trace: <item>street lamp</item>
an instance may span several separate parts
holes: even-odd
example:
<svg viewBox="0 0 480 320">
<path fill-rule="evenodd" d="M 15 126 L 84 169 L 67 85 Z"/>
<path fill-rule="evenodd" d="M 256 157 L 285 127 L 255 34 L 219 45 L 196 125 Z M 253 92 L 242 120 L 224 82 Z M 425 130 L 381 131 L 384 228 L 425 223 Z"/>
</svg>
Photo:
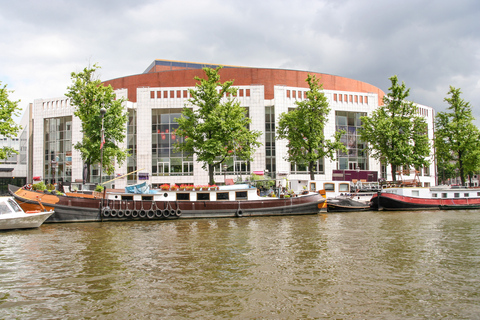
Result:
<svg viewBox="0 0 480 320">
<path fill-rule="evenodd" d="M 104 130 L 104 115 L 106 114 L 106 110 L 103 106 L 100 110 L 102 126 L 101 124 L 101 143 L 100 150 L 101 148 L 100 163 L 100 186 L 102 183 L 102 178 L 103 160 L 103 146 L 105 141 Z"/>
</svg>

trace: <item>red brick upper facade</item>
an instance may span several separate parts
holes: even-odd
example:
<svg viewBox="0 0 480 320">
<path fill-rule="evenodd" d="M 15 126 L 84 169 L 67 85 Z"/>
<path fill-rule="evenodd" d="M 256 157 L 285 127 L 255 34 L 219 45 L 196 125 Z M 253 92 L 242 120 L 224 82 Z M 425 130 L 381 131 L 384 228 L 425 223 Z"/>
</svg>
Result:
<svg viewBox="0 0 480 320">
<path fill-rule="evenodd" d="M 334 90 L 365 93 L 374 93 L 378 95 L 378 104 L 381 105 L 384 92 L 380 89 L 365 82 L 338 76 L 313 72 L 278 69 L 255 68 L 235 67 L 227 66 L 220 71 L 221 81 L 234 80 L 234 85 L 263 85 L 265 88 L 265 100 L 274 99 L 274 86 L 278 85 L 303 88 L 309 88 L 305 80 L 308 74 L 316 75 L 325 90 Z M 124 88 L 128 89 L 128 100 L 132 102 L 137 102 L 136 92 L 138 87 L 193 87 L 196 83 L 195 77 L 204 77 L 204 71 L 200 69 L 190 69 L 180 66 L 175 66 L 157 65 L 153 64 L 145 73 L 136 75 L 128 76 L 110 80 L 104 82 L 105 85 L 110 85 L 115 89 L 119 89 Z"/>
</svg>

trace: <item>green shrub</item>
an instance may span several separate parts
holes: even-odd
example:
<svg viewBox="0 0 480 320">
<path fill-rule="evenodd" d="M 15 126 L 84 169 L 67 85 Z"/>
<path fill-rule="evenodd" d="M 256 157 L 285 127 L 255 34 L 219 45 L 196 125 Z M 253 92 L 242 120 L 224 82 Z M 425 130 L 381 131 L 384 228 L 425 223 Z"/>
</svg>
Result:
<svg viewBox="0 0 480 320">
<path fill-rule="evenodd" d="M 42 191 L 46 189 L 46 186 L 44 182 L 42 181 L 32 185 L 32 189 L 36 191 Z"/>
<path fill-rule="evenodd" d="M 104 187 L 100 185 L 96 185 L 95 190 L 97 192 L 103 192 L 104 188 Z"/>
</svg>

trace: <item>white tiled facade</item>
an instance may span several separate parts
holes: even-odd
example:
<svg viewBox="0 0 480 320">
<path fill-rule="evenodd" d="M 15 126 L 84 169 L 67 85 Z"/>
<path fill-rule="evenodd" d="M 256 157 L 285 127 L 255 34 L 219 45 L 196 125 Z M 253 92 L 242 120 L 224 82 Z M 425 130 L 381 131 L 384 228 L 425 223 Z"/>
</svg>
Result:
<svg viewBox="0 0 480 320">
<path fill-rule="evenodd" d="M 191 87 L 143 87 L 137 89 L 137 103 L 125 103 L 125 108 L 137 110 L 137 169 L 149 174 L 149 184 L 172 183 L 185 183 L 206 184 L 208 180 L 208 173 L 202 169 L 202 163 L 194 162 L 194 175 L 172 176 L 158 176 L 152 175 L 152 136 L 151 132 L 152 114 L 152 109 L 181 109 L 187 104 L 189 96 L 188 91 Z M 74 109 L 65 96 L 60 98 L 35 100 L 34 109 L 34 127 L 33 176 L 45 176 L 43 171 L 45 163 L 44 150 L 44 119 L 50 118 L 72 116 L 72 145 L 79 141 L 82 137 L 80 120 L 73 115 Z M 237 87 L 245 91 L 249 90 L 249 95 L 238 96 L 241 106 L 248 107 L 251 120 L 251 130 L 265 131 L 265 106 L 274 106 L 277 126 L 280 114 L 295 106 L 295 102 L 301 100 L 307 88 L 300 88 L 281 86 L 274 86 L 274 100 L 264 100 L 264 85 L 259 85 Z M 326 136 L 331 137 L 335 131 L 335 111 L 362 112 L 369 114 L 378 107 L 378 94 L 325 90 L 331 110 L 325 129 Z M 290 164 L 284 158 L 287 152 L 286 141 L 276 140 L 276 172 L 290 173 Z M 256 150 L 250 167 L 251 171 L 263 171 L 265 167 L 265 134 L 259 138 L 262 145 Z M 82 178 L 83 163 L 79 152 L 72 147 L 72 163 L 71 182 Z M 331 161 L 325 160 L 324 174 L 317 174 L 315 178 L 319 180 L 332 180 L 332 170 L 337 169 L 337 161 Z M 431 107 L 419 106 L 422 115 L 426 117 L 429 128 L 429 138 L 433 140 L 433 124 L 434 112 Z M 430 175 L 420 177 L 421 182 L 435 185 L 434 163 L 429 168 Z M 379 163 L 373 159 L 369 159 L 368 170 L 373 171 L 378 171 L 380 176 L 381 167 Z M 116 169 L 116 176 L 127 174 L 127 166 L 126 162 Z M 287 179 L 309 179 L 309 174 L 289 174 Z M 116 180 L 115 187 L 124 187 L 127 183 L 127 178 Z M 116 90 L 117 96 L 127 97 L 127 89 Z M 224 175 L 216 175 L 215 180 L 219 183 L 223 183 Z M 173 92 L 173 97 L 169 94 L 165 98 L 163 92 Z M 346 97 L 342 101 L 338 99 L 339 95 Z M 125 140 L 123 147 L 127 147 Z"/>
</svg>

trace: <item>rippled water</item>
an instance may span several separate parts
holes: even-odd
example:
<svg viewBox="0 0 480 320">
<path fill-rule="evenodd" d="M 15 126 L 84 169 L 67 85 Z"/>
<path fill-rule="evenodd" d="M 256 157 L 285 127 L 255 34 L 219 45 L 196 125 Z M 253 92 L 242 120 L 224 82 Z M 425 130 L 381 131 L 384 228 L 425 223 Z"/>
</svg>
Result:
<svg viewBox="0 0 480 320">
<path fill-rule="evenodd" d="M 341 319 L 480 319 L 480 211 L 434 211 L 391 213 L 371 212 L 292 217 L 280 217 L 71 224 L 48 224 L 34 230 L 13 231 L 0 233 L 0 318 L 40 319 L 47 318 L 157 319 L 162 318 L 187 319 L 197 318 L 210 319 L 296 319 L 300 318 Z"/>
</svg>

